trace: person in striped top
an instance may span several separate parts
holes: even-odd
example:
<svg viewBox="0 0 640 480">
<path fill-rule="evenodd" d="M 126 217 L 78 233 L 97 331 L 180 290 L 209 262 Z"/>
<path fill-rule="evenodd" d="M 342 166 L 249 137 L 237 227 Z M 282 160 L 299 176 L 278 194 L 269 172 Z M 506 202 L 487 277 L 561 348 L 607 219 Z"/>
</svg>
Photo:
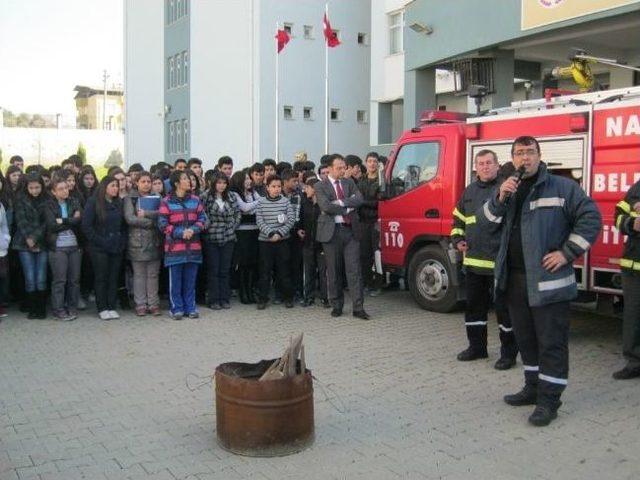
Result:
<svg viewBox="0 0 640 480">
<path fill-rule="evenodd" d="M 260 199 L 256 214 L 256 223 L 259 229 L 259 253 L 260 261 L 259 300 L 257 308 L 261 310 L 265 308 L 268 300 L 271 282 L 272 272 L 275 267 L 277 285 L 287 308 L 293 308 L 293 294 L 289 267 L 290 257 L 289 244 L 290 232 L 295 222 L 295 213 L 294 208 L 289 199 L 282 195 L 282 180 L 276 175 L 272 175 L 267 180 L 266 186 L 267 190 L 267 196 Z"/>
<path fill-rule="evenodd" d="M 191 193 L 191 184 L 189 176 L 184 171 L 176 170 L 170 175 L 171 193 L 162 200 L 159 210 L 158 223 L 159 227 L 165 236 L 164 247 L 164 265 L 169 268 L 170 289 L 170 309 L 171 317 L 175 320 L 181 320 L 185 315 L 191 318 L 198 318 L 199 314 L 196 308 L 195 297 L 195 286 L 198 269 L 202 261 L 202 246 L 200 236 L 205 226 L 206 218 L 203 205 L 199 198 Z"/>
</svg>

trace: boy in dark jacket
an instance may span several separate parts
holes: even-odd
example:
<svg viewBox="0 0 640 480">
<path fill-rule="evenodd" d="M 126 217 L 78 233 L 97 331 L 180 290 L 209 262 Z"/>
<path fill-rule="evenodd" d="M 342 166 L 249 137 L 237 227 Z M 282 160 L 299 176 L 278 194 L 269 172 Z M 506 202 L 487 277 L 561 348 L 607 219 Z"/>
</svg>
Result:
<svg viewBox="0 0 640 480">
<path fill-rule="evenodd" d="M 302 201 L 301 208 L 300 224 L 301 230 L 297 231 L 303 239 L 304 288 L 304 299 L 303 306 L 307 307 L 315 303 L 316 282 L 318 282 L 321 300 L 323 307 L 328 308 L 330 305 L 327 298 L 327 288 L 326 265 L 322 244 L 315 240 L 317 228 L 317 223 L 320 213 L 320 209 L 317 203 L 314 186 L 320 181 L 317 178 L 313 177 L 307 180 L 305 184 L 305 196 Z"/>
</svg>

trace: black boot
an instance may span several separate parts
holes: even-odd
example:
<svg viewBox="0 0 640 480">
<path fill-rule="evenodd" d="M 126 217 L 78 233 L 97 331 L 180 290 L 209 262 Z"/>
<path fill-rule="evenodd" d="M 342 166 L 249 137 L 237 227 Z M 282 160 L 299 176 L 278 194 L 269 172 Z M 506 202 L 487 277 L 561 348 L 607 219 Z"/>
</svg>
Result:
<svg viewBox="0 0 640 480">
<path fill-rule="evenodd" d="M 37 292 L 25 292 L 24 300 L 23 300 L 27 315 L 27 319 L 37 319 L 37 315 L 38 311 L 37 310 L 38 306 L 37 305 L 38 301 L 37 296 Z"/>
<path fill-rule="evenodd" d="M 239 289 L 238 289 L 240 301 L 243 304 L 249 304 L 248 296 L 248 292 L 247 271 L 242 267 L 239 272 Z"/>
<path fill-rule="evenodd" d="M 563 403 L 559 401 L 555 401 L 553 402 L 545 402 L 537 405 L 535 409 L 528 419 L 529 423 L 535 426 L 546 426 L 550 424 L 553 420 L 557 418 L 557 411 L 560 406 Z"/>
<path fill-rule="evenodd" d="M 461 352 L 457 356 L 458 361 L 472 361 L 478 359 L 488 358 L 488 354 L 486 348 L 478 348 L 470 347 L 465 350 Z"/>
<path fill-rule="evenodd" d="M 247 290 L 247 300 L 249 304 L 253 304 L 257 302 L 254 290 L 254 274 L 252 270 L 248 269 L 246 272 Z"/>
<path fill-rule="evenodd" d="M 518 406 L 535 405 L 537 401 L 537 385 L 526 384 L 520 392 L 514 394 L 506 395 L 503 398 L 506 403 L 512 406 Z"/>
</svg>

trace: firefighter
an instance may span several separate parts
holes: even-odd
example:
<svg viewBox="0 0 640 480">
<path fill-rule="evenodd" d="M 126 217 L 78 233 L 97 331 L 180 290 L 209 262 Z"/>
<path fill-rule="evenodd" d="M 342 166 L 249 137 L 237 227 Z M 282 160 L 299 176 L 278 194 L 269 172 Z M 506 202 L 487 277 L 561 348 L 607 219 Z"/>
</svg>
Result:
<svg viewBox="0 0 640 480">
<path fill-rule="evenodd" d="M 624 249 L 623 257 L 620 261 L 622 273 L 622 284 L 624 296 L 623 331 L 623 354 L 627 361 L 627 366 L 613 374 L 614 379 L 622 380 L 640 377 L 640 181 L 635 183 L 627 193 L 624 199 L 617 204 L 615 213 L 616 221 L 616 228 L 623 234 L 628 236 Z"/>
<path fill-rule="evenodd" d="M 456 249 L 464 254 L 463 267 L 465 271 L 466 293 L 467 298 L 465 316 L 465 324 L 469 347 L 458 354 L 457 359 L 461 361 L 470 361 L 488 357 L 487 348 L 487 324 L 494 288 L 493 270 L 495 265 L 494 261 L 499 245 L 499 236 L 487 234 L 487 229 L 481 230 L 476 222 L 475 212 L 482 207 L 493 191 L 498 183 L 498 173 L 500 166 L 495 152 L 488 150 L 481 150 L 475 156 L 473 165 L 478 179 L 466 188 L 453 213 L 453 225 L 450 238 Z M 500 357 L 493 366 L 499 370 L 508 370 L 516 364 L 517 349 L 508 312 L 502 295 L 498 293 L 495 297 L 495 310 L 498 323 L 501 346 Z"/>
<path fill-rule="evenodd" d="M 496 287 L 505 290 L 508 309 L 523 363 L 525 384 L 521 392 L 503 397 L 506 403 L 513 406 L 536 405 L 528 421 L 535 426 L 546 426 L 557 416 L 561 395 L 567 385 L 568 363 L 569 302 L 577 296 L 577 286 L 572 262 L 586 251 L 596 239 L 601 228 L 601 216 L 594 202 L 575 181 L 550 174 L 541 159 L 540 147 L 536 139 L 529 136 L 521 136 L 512 143 L 511 154 L 515 168 L 523 174 L 520 181 L 513 175 L 501 184 L 497 195 L 492 195 L 477 214 L 479 224 L 494 228 L 501 238 L 495 266 Z"/>
</svg>

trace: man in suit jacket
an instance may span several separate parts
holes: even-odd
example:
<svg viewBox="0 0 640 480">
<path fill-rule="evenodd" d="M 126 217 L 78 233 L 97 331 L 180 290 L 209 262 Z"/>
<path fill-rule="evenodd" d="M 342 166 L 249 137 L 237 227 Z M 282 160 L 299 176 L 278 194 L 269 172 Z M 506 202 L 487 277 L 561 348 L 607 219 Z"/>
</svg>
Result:
<svg viewBox="0 0 640 480">
<path fill-rule="evenodd" d="M 333 308 L 331 315 L 335 317 L 341 317 L 344 303 L 343 276 L 343 265 L 345 271 L 353 306 L 353 316 L 365 320 L 369 320 L 369 316 L 363 309 L 363 286 L 360 265 L 359 240 L 360 236 L 358 210 L 364 199 L 353 180 L 344 178 L 346 166 L 343 156 L 334 153 L 328 160 L 329 173 L 326 179 L 316 184 L 317 202 L 321 211 L 318 221 L 316 239 L 322 243 L 326 258 L 328 296 Z"/>
</svg>

